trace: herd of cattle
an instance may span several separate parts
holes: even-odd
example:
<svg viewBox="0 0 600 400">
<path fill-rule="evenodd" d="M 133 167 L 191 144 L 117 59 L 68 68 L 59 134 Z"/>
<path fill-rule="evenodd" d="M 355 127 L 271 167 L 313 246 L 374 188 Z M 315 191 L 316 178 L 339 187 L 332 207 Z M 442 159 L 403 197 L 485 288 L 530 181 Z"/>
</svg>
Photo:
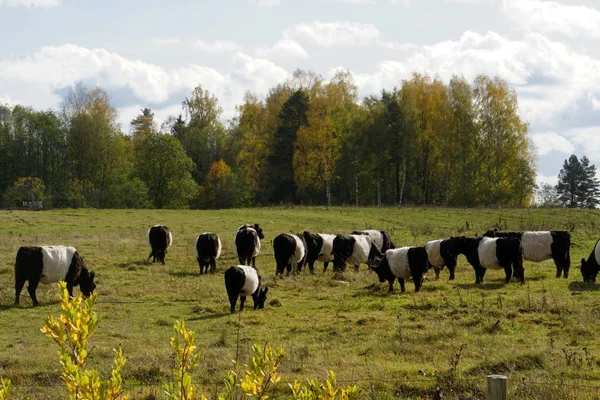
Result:
<svg viewBox="0 0 600 400">
<path fill-rule="evenodd" d="M 395 279 L 400 283 L 401 291 L 405 292 L 405 281 L 411 279 L 415 286 L 415 291 L 419 291 L 427 271 L 433 268 L 437 278 L 444 267 L 448 267 L 450 280 L 454 279 L 458 256 L 463 254 L 475 270 L 475 283 L 481 283 L 487 269 L 504 269 L 507 284 L 513 276 L 523 284 L 525 279 L 523 260 L 539 262 L 553 258 L 557 270 L 556 277 L 569 277 L 571 234 L 563 231 L 502 232 L 493 228 L 480 237 L 452 237 L 448 239 L 429 241 L 423 246 L 397 248 L 386 231 L 372 230 L 355 231 L 350 234 L 327 234 L 304 232 L 300 234 L 280 234 L 273 239 L 273 247 L 276 264 L 276 275 L 282 276 L 284 272 L 290 273 L 294 267 L 299 273 L 306 264 L 313 274 L 315 261 L 323 262 L 325 272 L 331 261 L 335 272 L 344 271 L 348 263 L 358 270 L 360 264 L 365 264 L 376 273 L 380 283 L 387 281 L 391 293 Z M 83 296 L 89 296 L 95 290 L 94 271 L 89 271 L 83 259 L 74 247 L 60 246 L 43 246 L 39 247 L 21 247 L 17 253 L 15 265 L 15 304 L 19 304 L 20 293 L 26 281 L 33 304 L 37 306 L 36 289 L 40 282 L 46 284 L 64 280 L 71 295 L 74 286 L 79 286 Z M 229 268 L 225 272 L 225 285 L 233 314 L 239 297 L 241 311 L 247 296 L 252 296 L 255 309 L 264 307 L 268 288 L 263 288 L 262 279 L 256 268 L 256 261 L 264 234 L 259 224 L 247 224 L 239 227 L 235 235 L 233 247 L 240 264 Z M 215 233 L 204 233 L 195 238 L 195 253 L 201 274 L 216 271 L 216 260 L 221 256 L 222 247 L 220 238 Z M 165 264 L 165 256 L 173 241 L 171 231 L 165 225 L 155 225 L 147 233 L 151 252 L 148 258 Z M 595 245 L 587 260 L 581 259 L 581 271 L 584 282 L 594 282 L 600 269 L 600 239 Z"/>
</svg>

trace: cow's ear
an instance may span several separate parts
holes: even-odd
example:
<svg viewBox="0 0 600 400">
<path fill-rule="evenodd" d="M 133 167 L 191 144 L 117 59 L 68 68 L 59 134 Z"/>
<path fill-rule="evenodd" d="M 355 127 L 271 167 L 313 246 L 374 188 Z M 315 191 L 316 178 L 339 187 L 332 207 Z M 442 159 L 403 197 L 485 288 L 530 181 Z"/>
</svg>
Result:
<svg viewBox="0 0 600 400">
<path fill-rule="evenodd" d="M 583 258 L 582 257 L 581 262 L 582 265 L 585 264 L 585 259 Z"/>
<path fill-rule="evenodd" d="M 95 275 L 95 271 L 91 271 L 89 275 L 90 277 L 90 279 L 94 279 Z"/>
</svg>

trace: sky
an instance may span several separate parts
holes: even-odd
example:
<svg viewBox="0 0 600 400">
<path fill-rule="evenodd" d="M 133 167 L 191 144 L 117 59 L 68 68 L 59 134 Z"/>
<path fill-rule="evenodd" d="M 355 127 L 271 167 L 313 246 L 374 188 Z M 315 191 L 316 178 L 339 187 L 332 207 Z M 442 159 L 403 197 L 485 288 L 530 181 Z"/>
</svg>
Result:
<svg viewBox="0 0 600 400">
<path fill-rule="evenodd" d="M 180 113 L 182 101 L 198 84 L 218 97 L 225 120 L 233 117 L 247 90 L 263 97 L 270 88 L 288 78 L 298 68 L 315 72 L 329 79 L 338 68 L 351 70 L 362 97 L 398 86 L 414 72 L 429 74 L 446 82 L 456 73 L 471 81 L 480 73 L 502 77 L 518 92 L 520 117 L 531 125 L 529 137 L 535 146 L 538 181 L 554 184 L 564 161 L 570 154 L 585 155 L 600 168 L 600 0 L 170 0 L 0 0 L 0 104 L 24 104 L 39 109 L 58 109 L 65 92 L 78 81 L 107 89 L 125 132 L 131 131 L 129 121 L 145 107 L 151 107 L 159 121 Z"/>
</svg>

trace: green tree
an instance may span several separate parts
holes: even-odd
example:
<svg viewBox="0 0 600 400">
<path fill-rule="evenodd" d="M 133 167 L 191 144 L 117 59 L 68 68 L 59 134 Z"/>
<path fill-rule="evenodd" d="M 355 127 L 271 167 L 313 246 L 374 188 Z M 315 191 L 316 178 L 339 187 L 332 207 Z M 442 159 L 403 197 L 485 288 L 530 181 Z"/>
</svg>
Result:
<svg viewBox="0 0 600 400">
<path fill-rule="evenodd" d="M 132 135 L 131 134 L 134 147 L 136 148 L 140 146 L 146 138 L 151 134 L 156 132 L 156 125 L 154 121 L 154 113 L 148 108 L 144 108 L 138 116 L 131 120 Z"/>
<path fill-rule="evenodd" d="M 200 86 L 192 90 L 192 94 L 182 102 L 184 112 L 188 121 L 187 126 L 181 126 L 177 120 L 173 128 L 173 132 L 175 136 L 182 144 L 187 154 L 194 163 L 193 177 L 199 184 L 204 181 L 212 163 L 222 158 L 225 129 L 220 120 L 222 109 L 218 104 L 218 99 Z"/>
<path fill-rule="evenodd" d="M 309 106 L 309 99 L 306 93 L 302 89 L 298 89 L 284 104 L 279 115 L 279 125 L 273 139 L 272 150 L 268 158 L 269 174 L 268 178 L 270 193 L 270 201 L 275 203 L 282 202 L 294 202 L 296 198 L 297 187 L 294 179 L 293 160 L 296 140 L 298 130 L 303 126 L 307 125 L 307 114 Z"/>
<path fill-rule="evenodd" d="M 556 186 L 556 190 L 559 196 L 559 200 L 562 205 L 569 208 L 594 208 L 598 203 L 598 190 L 599 184 L 596 178 L 596 168 L 585 156 L 580 160 L 573 153 L 569 158 L 564 161 L 563 166 L 558 175 L 558 183 Z"/>
<path fill-rule="evenodd" d="M 595 165 L 591 164 L 589 159 L 584 155 L 581 159 L 581 165 L 585 172 L 585 179 L 581 182 L 580 193 L 580 204 L 586 208 L 595 208 L 598 204 L 598 197 L 600 194 L 599 188 L 600 184 L 596 176 L 596 169 Z"/>
<path fill-rule="evenodd" d="M 138 164 L 138 174 L 148 187 L 149 197 L 155 208 L 189 208 L 189 202 L 198 195 L 198 186 L 192 177 L 191 173 L 194 167 L 193 161 L 187 156 L 180 142 L 171 135 L 153 134 L 146 138 L 141 148 Z"/>
<path fill-rule="evenodd" d="M 13 185 L 9 190 L 5 192 L 4 196 L 5 204 L 16 207 L 20 207 L 24 201 L 44 201 L 45 197 L 45 186 L 43 182 L 40 178 L 22 177 L 15 181 Z"/>
</svg>

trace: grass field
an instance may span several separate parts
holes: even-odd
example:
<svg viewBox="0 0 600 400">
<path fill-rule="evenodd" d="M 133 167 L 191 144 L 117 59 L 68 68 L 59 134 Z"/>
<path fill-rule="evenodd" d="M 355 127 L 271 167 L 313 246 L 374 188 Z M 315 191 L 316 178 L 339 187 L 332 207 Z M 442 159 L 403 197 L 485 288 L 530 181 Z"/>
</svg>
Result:
<svg viewBox="0 0 600 400">
<path fill-rule="evenodd" d="M 21 296 L 21 307 L 14 307 L 13 268 L 17 249 L 23 245 L 66 244 L 76 246 L 90 268 L 96 271 L 99 299 L 96 309 L 102 320 L 92 342 L 91 364 L 107 371 L 113 358 L 112 348 L 121 345 L 128 360 L 123 374 L 133 391 L 169 379 L 172 360 L 169 342 L 175 321 L 182 318 L 195 333 L 202 357 L 194 379 L 211 391 L 232 366 L 232 359 L 246 360 L 252 344 L 268 342 L 287 351 L 281 369 L 284 381 L 324 376 L 332 368 L 342 381 L 361 380 L 365 398 L 386 399 L 396 395 L 417 399 L 430 398 L 439 383 L 446 398 L 479 398 L 486 373 L 508 373 L 512 398 L 596 398 L 600 391 L 573 386 L 552 386 L 543 382 L 573 382 L 592 386 L 600 377 L 600 286 L 580 283 L 579 259 L 587 257 L 600 233 L 600 212 L 591 210 L 517 210 L 406 208 L 312 208 L 296 207 L 206 211 L 112 210 L 0 211 L 0 376 L 12 379 L 18 398 L 26 393 L 37 399 L 64 398 L 55 346 L 39 331 L 47 315 L 59 315 L 58 290 L 53 284 L 37 288 L 40 306 L 34 309 L 25 289 Z M 569 279 L 556 279 L 553 262 L 525 263 L 526 284 L 504 284 L 504 271 L 488 271 L 483 285 L 474 285 L 474 272 L 461 255 L 455 281 L 449 282 L 447 269 L 442 272 L 440 281 L 426 280 L 422 292 L 417 294 L 409 281 L 406 294 L 387 294 L 387 284 L 380 284 L 364 265 L 358 273 L 347 271 L 341 279 L 333 279 L 332 272 L 323 273 L 319 262 L 317 272 L 277 279 L 271 241 L 278 233 L 308 231 L 342 233 L 371 227 L 388 231 L 397 245 L 422 245 L 427 240 L 459 234 L 479 234 L 493 226 L 514 230 L 566 229 L 572 232 L 572 265 Z M 256 222 L 262 225 L 266 237 L 256 263 L 270 289 L 265 310 L 253 311 L 251 298 L 246 311 L 231 315 L 222 277 L 227 266 L 237 264 L 231 246 L 238 225 Z M 206 230 L 218 233 L 224 246 L 215 275 L 199 276 L 193 248 L 195 237 Z M 159 222 L 172 229 L 174 243 L 166 256 L 166 266 L 146 263 L 148 252 L 146 229 Z M 133 398 L 154 398 L 150 394 Z"/>
</svg>

